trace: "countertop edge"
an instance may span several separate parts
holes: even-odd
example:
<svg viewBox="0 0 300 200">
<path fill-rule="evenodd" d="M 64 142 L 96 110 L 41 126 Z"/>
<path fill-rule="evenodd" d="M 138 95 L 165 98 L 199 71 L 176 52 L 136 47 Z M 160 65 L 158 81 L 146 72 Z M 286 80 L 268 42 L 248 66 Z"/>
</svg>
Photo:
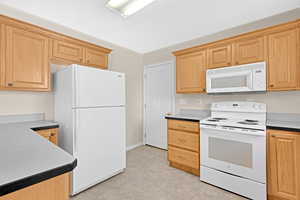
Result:
<svg viewBox="0 0 300 200">
<path fill-rule="evenodd" d="M 287 127 L 288 126 L 274 125 L 268 125 L 268 122 L 266 125 L 267 130 L 268 129 L 278 130 L 287 131 L 296 132 L 300 132 L 300 128 L 291 126 Z M 183 116 L 184 117 L 178 117 L 174 116 L 170 115 L 172 116 L 165 116 L 165 119 L 181 120 L 185 121 L 200 122 L 200 119 L 193 119 L 191 116 L 191 118 Z"/>
<path fill-rule="evenodd" d="M 166 116 L 165 115 L 165 119 L 171 119 L 178 120 L 189 121 L 196 122 L 200 122 L 200 120 L 198 119 L 182 118 L 180 117 Z"/>
<path fill-rule="evenodd" d="M 296 132 L 300 132 L 300 128 L 287 127 L 279 126 L 273 126 L 267 125 L 266 129 L 267 127 L 267 129 L 278 130 L 287 131 Z"/>
<path fill-rule="evenodd" d="M 21 179 L 10 183 L 6 184 L 0 186 L 0 196 L 4 196 L 5 195 L 16 191 L 27 187 L 41 182 L 55 177 L 66 173 L 72 171 L 77 165 L 77 160 L 76 158 L 73 162 L 66 165 L 61 166 L 50 170 L 46 171 L 27 177 Z"/>
<path fill-rule="evenodd" d="M 36 127 L 30 129 L 34 131 L 44 130 L 56 128 L 60 128 L 59 127 L 58 123 L 57 125 L 52 125 L 40 127 Z"/>
</svg>

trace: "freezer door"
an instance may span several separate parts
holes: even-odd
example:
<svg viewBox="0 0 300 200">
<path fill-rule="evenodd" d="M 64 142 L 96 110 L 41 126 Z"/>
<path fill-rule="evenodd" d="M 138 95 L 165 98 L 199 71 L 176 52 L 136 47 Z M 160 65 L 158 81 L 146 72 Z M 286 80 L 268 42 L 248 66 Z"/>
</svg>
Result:
<svg viewBox="0 0 300 200">
<path fill-rule="evenodd" d="M 113 106 L 125 105 L 125 75 L 121 73 L 106 70 L 102 70 L 90 67 L 86 67 L 77 65 L 75 67 L 75 103 L 74 107 L 80 108 L 85 107 Z"/>
<path fill-rule="evenodd" d="M 76 194 L 122 171 L 126 167 L 125 126 L 125 107 L 115 107 L 111 108 L 101 108 L 75 109 L 76 115 L 75 157 L 78 159 L 78 165 L 72 173 L 72 195 Z"/>
</svg>

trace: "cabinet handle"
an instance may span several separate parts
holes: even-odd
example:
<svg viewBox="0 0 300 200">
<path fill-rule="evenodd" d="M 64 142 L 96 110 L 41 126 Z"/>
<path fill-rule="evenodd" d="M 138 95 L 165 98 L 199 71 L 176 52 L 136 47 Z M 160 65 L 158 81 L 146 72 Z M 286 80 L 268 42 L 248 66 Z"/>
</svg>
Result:
<svg viewBox="0 0 300 200">
<path fill-rule="evenodd" d="M 87 63 L 90 63 L 90 60 L 87 60 Z"/>
<path fill-rule="evenodd" d="M 236 65 L 240 64 L 238 63 L 240 62 L 236 61 Z"/>
<path fill-rule="evenodd" d="M 269 87 L 274 87 L 274 84 L 270 84 Z"/>
<path fill-rule="evenodd" d="M 83 60 L 81 57 L 80 59 L 79 59 L 81 63 Z"/>
<path fill-rule="evenodd" d="M 50 136 L 55 136 L 55 133 L 51 133 Z"/>
<path fill-rule="evenodd" d="M 13 86 L 13 83 L 9 83 L 7 84 L 9 87 Z"/>
<path fill-rule="evenodd" d="M 203 92 L 207 91 L 205 90 L 207 89 L 202 89 Z"/>
<path fill-rule="evenodd" d="M 229 65 L 231 65 L 231 62 L 226 63 Z"/>
<path fill-rule="evenodd" d="M 181 125 L 176 125 L 180 128 L 184 128 L 184 129 L 188 127 Z"/>
</svg>

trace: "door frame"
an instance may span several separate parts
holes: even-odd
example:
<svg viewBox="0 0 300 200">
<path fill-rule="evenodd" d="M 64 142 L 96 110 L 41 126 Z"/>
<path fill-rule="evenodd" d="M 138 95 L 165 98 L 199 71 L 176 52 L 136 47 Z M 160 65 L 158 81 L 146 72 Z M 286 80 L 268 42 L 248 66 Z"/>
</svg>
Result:
<svg viewBox="0 0 300 200">
<path fill-rule="evenodd" d="M 146 145 L 146 139 L 147 135 L 146 128 L 146 69 L 158 67 L 158 66 L 166 64 L 171 64 L 171 72 L 172 76 L 171 81 L 172 95 L 171 100 L 172 108 L 171 112 L 174 113 L 175 109 L 175 105 L 176 85 L 176 72 L 175 63 L 175 59 L 167 61 L 164 62 L 147 65 L 144 66 L 143 73 L 143 145 Z"/>
</svg>

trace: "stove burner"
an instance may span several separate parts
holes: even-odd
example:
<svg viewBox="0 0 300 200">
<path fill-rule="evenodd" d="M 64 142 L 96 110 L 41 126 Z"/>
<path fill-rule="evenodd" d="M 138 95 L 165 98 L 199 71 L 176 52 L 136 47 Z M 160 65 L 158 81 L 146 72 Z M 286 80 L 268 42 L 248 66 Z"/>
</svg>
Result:
<svg viewBox="0 0 300 200">
<path fill-rule="evenodd" d="M 227 118 L 215 117 L 216 118 L 211 118 L 214 120 L 227 120 Z"/>
<path fill-rule="evenodd" d="M 245 122 L 258 122 L 258 120 L 252 120 L 246 119 Z"/>
<path fill-rule="evenodd" d="M 259 124 L 255 122 L 245 121 L 240 121 L 242 122 L 238 122 L 236 123 L 247 125 L 257 125 Z"/>
</svg>

